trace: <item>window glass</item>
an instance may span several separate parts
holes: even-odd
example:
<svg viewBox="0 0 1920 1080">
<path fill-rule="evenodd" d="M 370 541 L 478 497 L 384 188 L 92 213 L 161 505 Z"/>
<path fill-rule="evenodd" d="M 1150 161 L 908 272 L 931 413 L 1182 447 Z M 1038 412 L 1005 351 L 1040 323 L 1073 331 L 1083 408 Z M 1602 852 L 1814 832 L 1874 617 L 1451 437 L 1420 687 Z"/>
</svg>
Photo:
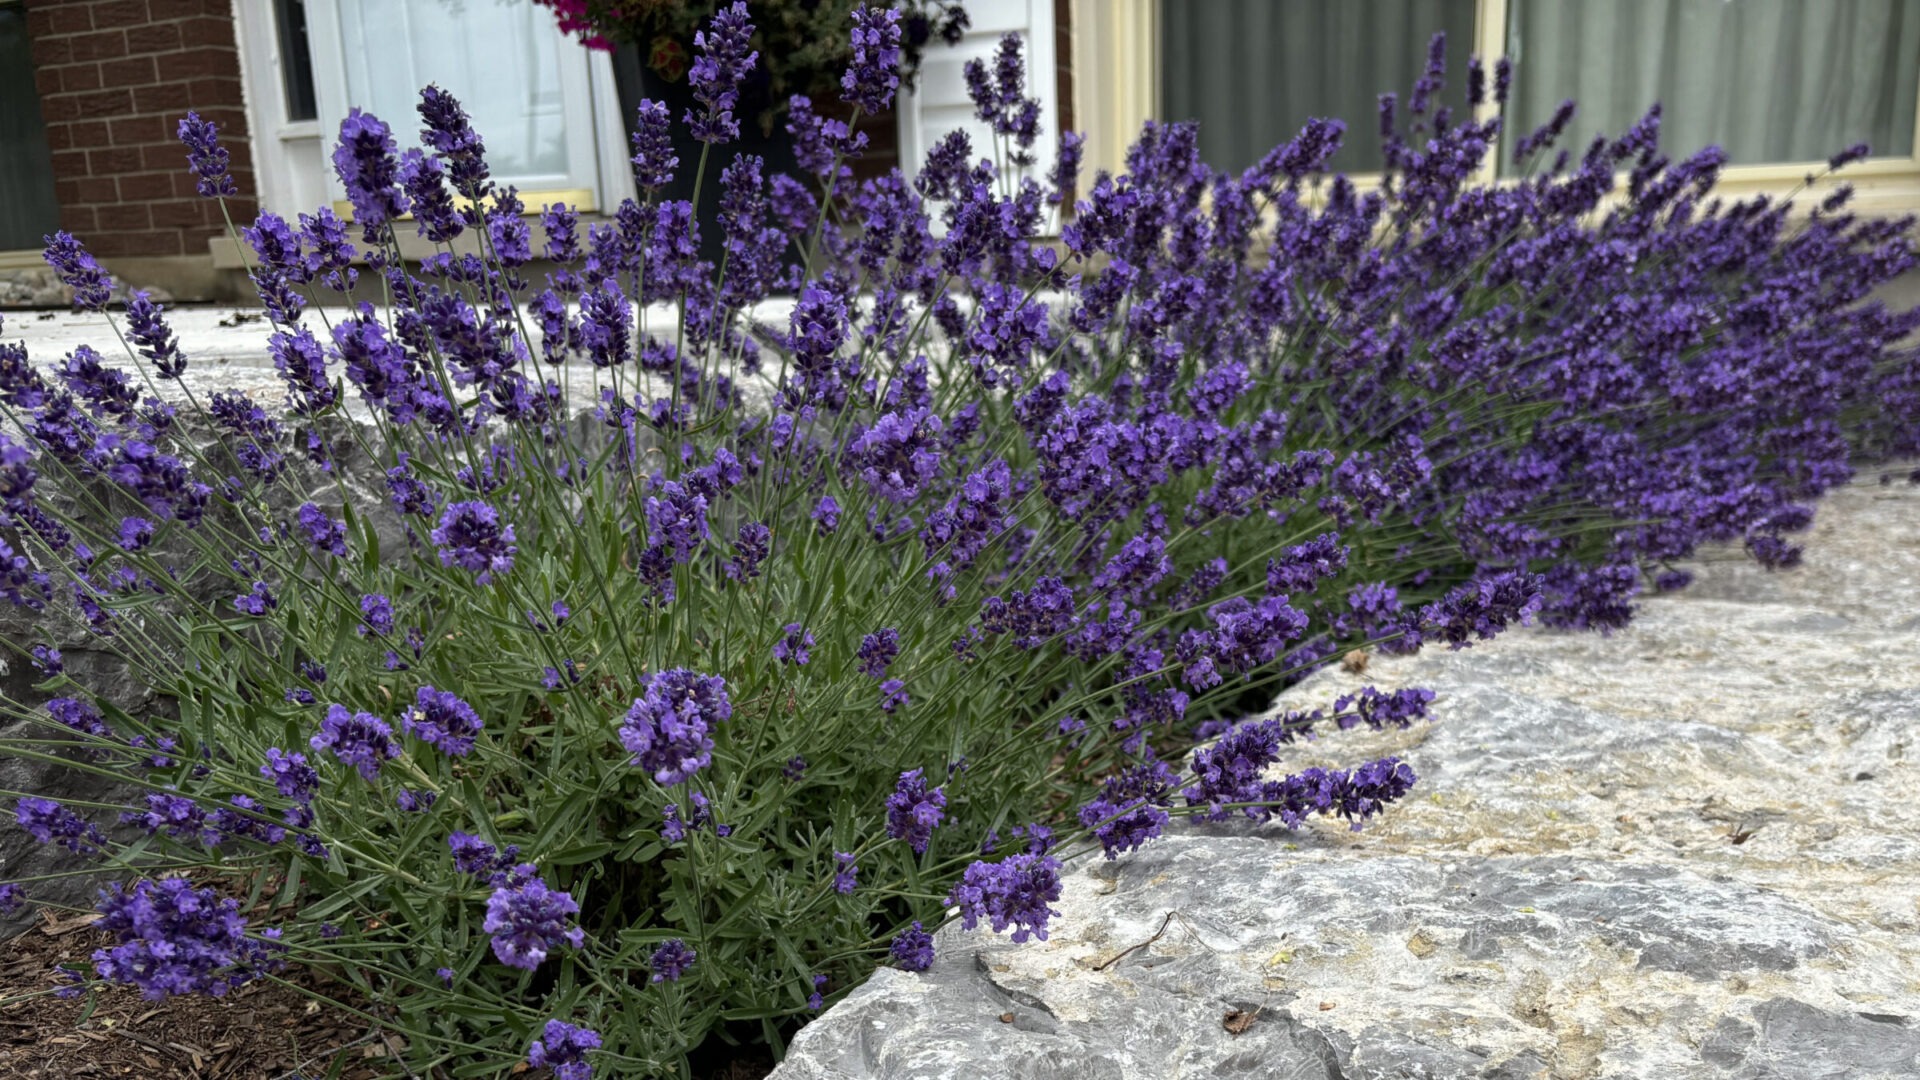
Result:
<svg viewBox="0 0 1920 1080">
<path fill-rule="evenodd" d="M 305 0 L 275 0 L 275 11 L 282 79 L 284 88 L 288 121 L 310 121 L 316 119 L 318 114 L 308 32 Z"/>
<path fill-rule="evenodd" d="M 25 9 L 20 5 L 0 5 L 0 250 L 41 248 L 44 236 L 59 228 L 59 216 L 52 175 L 51 158 L 34 80 Z"/>
<path fill-rule="evenodd" d="M 1502 168 L 1510 171 L 1513 140 L 1548 120 L 1563 100 L 1574 99 L 1579 109 L 1561 145 L 1578 155 L 1596 134 L 1617 135 L 1657 102 L 1662 103 L 1662 147 L 1675 157 L 1718 143 L 1735 164 L 1818 162 L 1862 140 L 1880 157 L 1913 154 L 1920 59 L 1920 0 L 1543 0 L 1509 0 L 1509 53 L 1516 61 L 1515 83 Z"/>
<path fill-rule="evenodd" d="M 1424 69 L 1428 44 L 1436 31 L 1448 34 L 1451 83 L 1440 100 L 1460 114 L 1465 105 L 1465 66 L 1474 38 L 1477 0 L 1352 0 L 1280 3 L 1273 0 L 1169 0 L 1161 10 L 1162 116 L 1169 120 L 1199 120 L 1201 154 L 1214 167 L 1238 172 L 1293 135 L 1312 117 L 1339 118 L 1349 125 L 1345 145 L 1329 168 L 1349 172 L 1378 171 L 1383 165 L 1378 145 L 1377 100 L 1384 91 L 1404 94 Z"/>
<path fill-rule="evenodd" d="M 525 188 L 540 184 L 563 187 L 569 180 L 569 137 L 584 138 L 589 132 L 570 133 L 566 112 L 559 49 L 580 47 L 554 31 L 550 13 L 530 3 L 495 0 L 338 0 L 347 104 L 375 113 L 391 126 L 402 145 L 413 145 L 419 125 L 416 111 L 419 89 L 434 82 L 462 101 L 485 143 L 492 172 Z"/>
</svg>

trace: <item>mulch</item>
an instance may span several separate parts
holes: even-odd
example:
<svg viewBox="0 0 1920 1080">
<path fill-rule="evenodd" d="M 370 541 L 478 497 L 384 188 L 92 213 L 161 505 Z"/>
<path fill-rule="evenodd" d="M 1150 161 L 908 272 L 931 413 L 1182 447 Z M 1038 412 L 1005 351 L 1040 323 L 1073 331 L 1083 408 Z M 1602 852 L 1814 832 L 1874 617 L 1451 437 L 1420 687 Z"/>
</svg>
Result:
<svg viewBox="0 0 1920 1080">
<path fill-rule="evenodd" d="M 0 1080 L 64 1080 L 68 1078 L 134 1078 L 146 1080 L 382 1080 L 411 1075 L 396 1061 L 404 1037 L 372 1028 L 363 1017 L 312 999 L 299 988 L 338 995 L 341 986 L 297 965 L 287 968 L 283 982 L 259 981 L 217 998 L 196 994 L 151 1001 L 134 988 L 104 986 L 61 999 L 51 991 L 64 984 L 61 967 L 91 974 L 91 954 L 112 940 L 92 927 L 96 917 L 84 913 L 58 919 L 43 911 L 41 923 L 10 941 L 0 942 Z M 774 1064 L 764 1049 L 733 1048 L 690 1063 L 695 1080 L 763 1080 Z"/>
<path fill-rule="evenodd" d="M 44 917 L 41 924 L 0 947 L 0 1080 L 63 1080 L 70 1077 L 205 1080 L 292 1080 L 296 1077 L 372 1080 L 396 1073 L 386 1037 L 355 1015 L 323 1006 L 291 986 L 261 981 L 219 998 L 191 995 L 152 1002 L 130 987 L 103 989 L 62 1000 L 48 991 L 60 985 L 59 965 L 90 972 L 90 954 L 109 939 L 91 928 L 91 915 L 62 920 Z M 290 968 L 287 976 L 295 982 L 313 978 Z"/>
</svg>

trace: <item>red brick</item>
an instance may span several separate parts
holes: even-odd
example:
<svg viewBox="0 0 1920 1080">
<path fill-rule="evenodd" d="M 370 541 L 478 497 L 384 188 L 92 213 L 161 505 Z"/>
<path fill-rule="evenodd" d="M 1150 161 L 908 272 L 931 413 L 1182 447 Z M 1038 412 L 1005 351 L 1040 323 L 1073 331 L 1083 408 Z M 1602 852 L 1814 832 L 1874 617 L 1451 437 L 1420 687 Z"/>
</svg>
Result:
<svg viewBox="0 0 1920 1080">
<path fill-rule="evenodd" d="M 142 171 L 142 154 L 138 148 L 108 148 L 88 151 L 88 163 L 90 174 L 96 176 L 116 176 Z"/>
<path fill-rule="evenodd" d="M 176 52 L 183 46 L 178 24 L 164 23 L 153 23 L 126 28 L 126 38 L 129 53 L 135 55 Z"/>
<path fill-rule="evenodd" d="M 184 248 L 179 233 L 171 231 L 157 230 L 141 232 L 117 231 L 97 226 L 89 239 L 89 246 L 93 253 L 104 258 L 165 256 L 184 254 Z"/>
<path fill-rule="evenodd" d="M 172 139 L 174 127 L 165 116 L 145 115 L 109 120 L 112 146 L 137 146 L 164 142 Z"/>
<path fill-rule="evenodd" d="M 100 65 L 100 75 L 105 85 L 115 87 L 126 87 L 143 86 L 159 81 L 155 59 L 151 57 L 134 57 L 105 62 Z"/>
<path fill-rule="evenodd" d="M 164 59 L 164 70 L 169 79 L 187 80 L 205 76 L 214 76 L 236 78 L 240 76 L 238 57 L 234 50 L 208 46 L 185 47 Z"/>
<path fill-rule="evenodd" d="M 90 5 L 79 3 L 69 3 L 56 5 L 36 4 L 30 6 L 29 15 L 30 19 L 29 30 L 33 37 L 50 36 L 83 32 L 93 28 Z"/>
<path fill-rule="evenodd" d="M 36 93 L 42 98 L 59 93 L 61 89 L 60 68 L 43 66 L 35 68 L 33 75 Z"/>
<path fill-rule="evenodd" d="M 74 61 L 114 59 L 126 55 L 127 49 L 126 35 L 121 29 L 106 29 L 76 35 L 70 38 L 71 56 Z"/>
<path fill-rule="evenodd" d="M 202 78 L 190 82 L 190 104 L 198 110 L 213 106 L 230 106 L 239 107 L 244 105 L 244 97 L 239 78 Z"/>
<path fill-rule="evenodd" d="M 95 222 L 94 207 L 87 205 L 70 204 L 62 201 L 60 212 L 61 227 L 79 235 L 90 233 L 94 228 Z"/>
<path fill-rule="evenodd" d="M 191 91 L 186 83 L 162 83 L 154 85 L 135 88 L 131 91 L 131 112 L 176 115 L 183 113 L 191 106 Z"/>
<path fill-rule="evenodd" d="M 147 172 L 118 177 L 118 199 L 129 202 L 145 202 L 170 199 L 174 197 L 173 176 L 167 173 Z"/>
<path fill-rule="evenodd" d="M 235 29 L 231 19 L 221 16 L 201 16 L 182 20 L 179 24 L 183 42 L 187 47 L 202 46 L 223 47 L 227 49 L 236 49 L 236 38 Z"/>
<path fill-rule="evenodd" d="M 73 61 L 72 37 L 38 37 L 31 42 L 31 52 L 33 63 L 37 66 L 64 65 Z"/>
<path fill-rule="evenodd" d="M 99 64 L 91 62 L 84 62 L 61 66 L 56 69 L 60 77 L 62 92 L 67 93 L 83 92 L 101 89 L 105 85 Z"/>
<path fill-rule="evenodd" d="M 102 28 L 114 27 L 123 29 L 145 24 L 151 21 L 146 0 L 105 0 L 93 4 L 91 11 L 94 26 Z"/>
<path fill-rule="evenodd" d="M 47 125 L 45 132 L 46 143 L 49 149 L 55 151 L 72 149 L 72 125 L 67 124 Z"/>
<path fill-rule="evenodd" d="M 185 149 L 176 142 L 150 143 L 140 148 L 142 159 L 141 171 L 172 172 L 185 170 Z"/>
<path fill-rule="evenodd" d="M 93 205 L 111 204 L 120 200 L 116 181 L 110 177 L 87 177 L 73 181 L 74 189 L 73 200 L 77 203 Z"/>
<path fill-rule="evenodd" d="M 87 159 L 87 152 L 82 150 L 71 150 L 51 153 L 51 170 L 56 179 L 76 179 L 90 175 Z"/>
<path fill-rule="evenodd" d="M 187 198 L 152 203 L 149 208 L 154 227 L 175 228 L 197 228 L 206 226 L 208 207 L 213 205 L 210 201 L 201 199 L 196 194 Z M 188 187 L 192 192 L 192 184 L 190 180 Z"/>
<path fill-rule="evenodd" d="M 151 228 L 148 207 L 144 204 L 117 203 L 95 207 L 101 230 L 145 230 Z"/>
<path fill-rule="evenodd" d="M 202 15 L 225 15 L 230 9 L 218 0 L 149 0 L 150 16 L 156 22 Z"/>
<path fill-rule="evenodd" d="M 134 93 L 124 89 L 107 89 L 53 99 L 48 104 L 56 102 L 72 102 L 72 119 L 103 119 L 108 117 L 126 115 L 134 111 Z"/>
<path fill-rule="evenodd" d="M 108 122 L 103 119 L 84 119 L 75 123 L 64 123 L 60 125 L 69 135 L 69 145 L 76 150 L 87 150 L 108 144 Z"/>
</svg>

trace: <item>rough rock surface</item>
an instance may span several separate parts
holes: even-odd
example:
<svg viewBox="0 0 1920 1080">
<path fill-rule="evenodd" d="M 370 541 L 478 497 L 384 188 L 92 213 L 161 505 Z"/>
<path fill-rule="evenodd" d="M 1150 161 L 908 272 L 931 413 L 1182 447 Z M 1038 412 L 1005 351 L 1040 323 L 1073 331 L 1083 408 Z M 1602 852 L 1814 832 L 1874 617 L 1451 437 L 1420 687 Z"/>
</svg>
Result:
<svg viewBox="0 0 1920 1080">
<path fill-rule="evenodd" d="M 1920 704 L 1920 489 L 1866 480 L 1824 504 L 1802 569 L 1770 575 L 1728 551 L 1702 559 L 1694 589 L 1645 601 L 1635 626 L 1610 638 L 1522 630 L 1470 651 L 1375 659 L 1362 676 L 1332 669 L 1287 692 L 1281 707 L 1315 706 L 1356 685 L 1433 687 L 1437 722 L 1398 734 L 1330 733 L 1286 765 L 1349 765 L 1387 752 L 1404 756 L 1422 777 L 1413 796 L 1360 834 L 1331 827 L 1189 827 L 1120 860 L 1071 863 L 1050 942 L 1025 944 L 948 929 L 929 974 L 883 970 L 799 1034 L 775 1080 L 1212 1077 L 1371 1078 L 1721 1077 L 1760 1080 L 1920 1077 Z"/>
</svg>

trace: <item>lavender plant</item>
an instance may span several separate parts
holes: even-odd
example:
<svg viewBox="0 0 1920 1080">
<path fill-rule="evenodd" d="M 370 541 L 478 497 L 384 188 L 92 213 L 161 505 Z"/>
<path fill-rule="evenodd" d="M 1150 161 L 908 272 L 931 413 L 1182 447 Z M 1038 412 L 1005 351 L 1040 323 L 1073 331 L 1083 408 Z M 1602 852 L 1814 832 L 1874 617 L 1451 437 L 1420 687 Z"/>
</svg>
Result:
<svg viewBox="0 0 1920 1080">
<path fill-rule="evenodd" d="M 83 347 L 45 368 L 0 344 L 0 593 L 38 616 L 39 639 L 5 641 L 50 701 L 5 700 L 7 753 L 134 784 L 135 805 L 64 804 L 16 791 L 18 823 L 37 839 L 101 857 L 103 947 L 76 983 L 215 994 L 300 964 L 333 976 L 346 1003 L 406 1032 L 411 1069 L 488 1076 L 520 1061 L 563 1077 L 683 1074 L 686 1055 L 710 1040 L 781 1039 L 879 962 L 924 971 L 940 920 L 1045 939 L 1065 857 L 1116 857 L 1154 840 L 1176 815 L 1297 827 L 1322 814 L 1360 827 L 1416 783 L 1394 758 L 1287 775 L 1277 767 L 1296 738 L 1424 719 L 1432 693 L 1369 689 L 1317 711 L 1255 716 L 1278 688 L 1353 648 L 1464 647 L 1520 622 L 1621 627 L 1640 589 L 1684 584 L 1673 563 L 1707 541 L 1739 541 L 1768 566 L 1791 566 L 1814 499 L 1859 464 L 1920 451 L 1919 314 L 1886 310 L 1870 293 L 1915 263 L 1910 224 L 1852 217 L 1842 187 L 1802 216 L 1773 200 L 1716 201 L 1717 149 L 1673 162 L 1658 149 L 1658 113 L 1575 156 L 1553 147 L 1565 117 L 1516 141 L 1526 180 L 1477 186 L 1475 167 L 1499 146 L 1509 68 L 1469 67 L 1473 118 L 1436 108 L 1441 43 L 1406 105 L 1381 99 L 1389 173 L 1375 189 L 1320 175 L 1345 127 L 1320 119 L 1238 177 L 1202 165 L 1191 125 L 1148 125 L 1120 176 L 1078 177 L 1078 139 L 1065 135 L 1046 184 L 1017 171 L 1040 140 L 1014 40 L 968 77 L 996 156 L 950 135 L 917 173 L 851 183 L 849 130 L 793 103 L 806 177 L 771 176 L 749 157 L 720 174 L 724 260 L 703 264 L 689 205 L 646 196 L 599 225 L 543 207 L 543 281 L 521 203 L 487 175 L 483 139 L 444 90 L 422 91 L 422 149 L 402 152 L 388 122 L 355 111 L 332 159 L 355 215 L 262 216 L 243 228 L 285 401 L 193 395 L 163 307 L 140 293 L 116 314 L 109 279 L 73 236 L 50 237 L 46 259 L 129 352 L 130 371 Z M 664 160 L 669 121 L 726 142 L 750 18 L 736 3 L 703 38 L 698 116 L 642 107 L 633 161 L 643 192 L 696 163 Z M 847 100 L 884 108 L 897 16 L 874 10 L 857 20 Z M 63 647 L 112 653 L 171 707 L 136 713 L 64 670 Z M 190 116 L 181 134 L 208 197 L 229 191 L 213 127 Z M 398 256 L 406 227 L 439 245 L 417 265 Z M 39 880 L 20 880 L 0 900 L 32 902 Z M 1045 232 L 1078 188 L 1055 245 Z"/>
</svg>

